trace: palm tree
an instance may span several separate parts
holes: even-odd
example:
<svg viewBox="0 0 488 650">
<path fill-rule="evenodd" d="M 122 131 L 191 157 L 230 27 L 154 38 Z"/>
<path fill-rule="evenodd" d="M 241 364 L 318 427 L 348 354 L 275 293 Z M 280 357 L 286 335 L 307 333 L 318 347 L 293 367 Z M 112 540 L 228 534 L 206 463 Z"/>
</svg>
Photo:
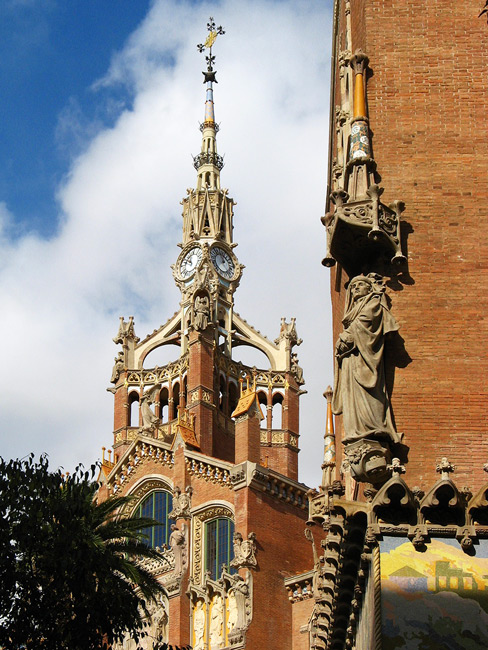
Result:
<svg viewBox="0 0 488 650">
<path fill-rule="evenodd" d="M 157 558 L 159 553 L 144 543 L 143 529 L 155 525 L 155 521 L 137 517 L 122 518 L 119 513 L 130 501 L 130 497 L 112 497 L 101 503 L 95 501 L 98 486 L 94 479 L 95 466 L 88 473 L 79 468 L 70 476 L 63 476 L 62 471 L 49 472 L 47 459 L 43 456 L 36 463 L 31 455 L 27 460 L 5 462 L 0 459 L 0 646 L 6 650 L 18 650 L 23 647 L 47 650 L 100 650 L 128 637 L 138 641 L 144 634 L 144 619 L 148 612 L 146 604 L 163 592 L 163 588 L 151 574 L 142 567 L 141 558 Z"/>
</svg>

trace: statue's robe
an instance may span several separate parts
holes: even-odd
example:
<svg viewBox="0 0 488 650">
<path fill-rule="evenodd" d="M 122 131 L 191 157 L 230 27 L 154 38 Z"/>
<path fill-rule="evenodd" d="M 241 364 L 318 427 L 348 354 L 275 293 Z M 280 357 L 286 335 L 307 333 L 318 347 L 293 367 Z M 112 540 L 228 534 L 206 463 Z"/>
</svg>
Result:
<svg viewBox="0 0 488 650">
<path fill-rule="evenodd" d="M 388 310 L 384 297 L 374 291 L 354 302 L 349 295 L 343 320 L 344 330 L 339 339 L 354 342 L 343 354 L 336 352 L 335 365 L 335 383 L 332 407 L 334 414 L 343 414 L 344 442 L 349 443 L 364 438 L 388 439 L 393 442 L 401 442 L 401 437 L 396 431 L 392 421 L 390 404 L 386 389 L 384 362 L 384 348 L 386 335 L 399 329 L 397 322 Z"/>
</svg>

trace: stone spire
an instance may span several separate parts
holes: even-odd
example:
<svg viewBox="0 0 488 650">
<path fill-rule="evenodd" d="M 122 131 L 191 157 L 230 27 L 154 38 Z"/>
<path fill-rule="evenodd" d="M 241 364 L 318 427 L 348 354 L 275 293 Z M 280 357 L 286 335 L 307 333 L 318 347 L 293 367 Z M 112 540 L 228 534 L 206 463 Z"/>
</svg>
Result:
<svg viewBox="0 0 488 650">
<path fill-rule="evenodd" d="M 212 53 L 212 47 L 218 35 L 223 35 L 225 32 L 221 26 L 216 27 L 214 20 L 210 17 L 207 27 L 209 33 L 205 43 L 197 45 L 200 52 L 209 51 L 205 58 L 207 65 L 207 70 L 203 72 L 206 89 L 205 114 L 204 121 L 201 125 L 202 137 L 201 152 L 194 159 L 194 166 L 198 173 L 197 180 L 197 191 L 206 188 L 220 190 L 220 172 L 223 167 L 223 159 L 217 152 L 216 134 L 218 130 L 218 126 L 215 121 L 213 94 L 213 83 L 217 83 L 216 74 L 214 67 L 215 57 Z"/>
</svg>

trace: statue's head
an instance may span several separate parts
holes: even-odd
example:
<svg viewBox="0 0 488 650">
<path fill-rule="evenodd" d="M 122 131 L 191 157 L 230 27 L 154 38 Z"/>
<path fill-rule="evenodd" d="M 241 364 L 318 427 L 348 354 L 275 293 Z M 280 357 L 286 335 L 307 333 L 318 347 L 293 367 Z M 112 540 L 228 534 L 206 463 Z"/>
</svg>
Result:
<svg viewBox="0 0 488 650">
<path fill-rule="evenodd" d="M 359 275 L 352 279 L 349 285 L 348 289 L 350 294 L 353 301 L 355 301 L 367 295 L 373 291 L 373 284 L 371 279 L 367 276 Z"/>
</svg>

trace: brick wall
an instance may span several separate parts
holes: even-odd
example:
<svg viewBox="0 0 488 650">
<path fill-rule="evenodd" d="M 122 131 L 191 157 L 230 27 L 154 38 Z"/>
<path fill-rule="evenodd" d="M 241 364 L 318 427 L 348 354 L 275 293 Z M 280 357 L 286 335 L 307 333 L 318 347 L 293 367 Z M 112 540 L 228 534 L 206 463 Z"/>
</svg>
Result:
<svg viewBox="0 0 488 650">
<path fill-rule="evenodd" d="M 459 0 L 451 4 L 442 0 L 351 0 L 352 50 L 360 48 L 369 56 L 372 73 L 366 85 L 374 155 L 385 191 L 382 199 L 385 205 L 396 199 L 405 201 L 404 223 L 408 271 L 390 279 L 388 293 L 392 301 L 391 311 L 399 323 L 405 349 L 399 340 L 388 358 L 396 364 L 392 400 L 397 429 L 405 433 L 405 443 L 410 447 L 406 477 L 411 485 L 431 486 L 436 480 L 435 463 L 444 455 L 457 466 L 453 478 L 459 486 L 480 487 L 486 479 L 482 466 L 488 459 L 487 403 L 488 357 L 486 350 L 488 294 L 488 245 L 486 232 L 488 204 L 488 170 L 485 139 L 488 125 L 487 96 L 488 28 L 484 20 L 476 18 L 483 3 L 479 0 Z M 331 285 L 335 339 L 341 327 L 345 274 L 340 292 L 335 291 L 336 275 L 333 271 Z"/>
</svg>

